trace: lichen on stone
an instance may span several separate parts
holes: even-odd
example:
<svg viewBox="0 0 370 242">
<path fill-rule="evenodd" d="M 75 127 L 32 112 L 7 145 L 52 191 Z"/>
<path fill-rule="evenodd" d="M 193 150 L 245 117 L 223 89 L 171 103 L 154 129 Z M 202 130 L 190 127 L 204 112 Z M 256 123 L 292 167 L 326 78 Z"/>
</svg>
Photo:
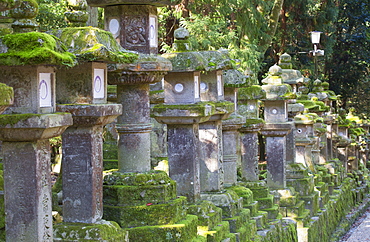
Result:
<svg viewBox="0 0 370 242">
<path fill-rule="evenodd" d="M 45 33 L 35 32 L 29 32 L 27 33 L 10 34 L 3 36 L 0 40 L 0 65 L 7 65 L 11 66 L 18 65 L 36 65 L 41 64 L 60 65 L 73 66 L 75 57 L 74 55 L 66 51 L 65 46 L 61 43 L 59 39 L 54 36 Z"/>
<path fill-rule="evenodd" d="M 112 63 L 131 63 L 137 60 L 139 55 L 137 53 L 126 50 L 121 47 L 116 41 L 111 33 L 97 28 L 91 27 L 70 27 L 51 31 L 51 33 L 60 38 L 63 43 L 67 46 L 67 50 L 72 53 L 76 55 L 78 61 L 104 61 Z"/>
</svg>

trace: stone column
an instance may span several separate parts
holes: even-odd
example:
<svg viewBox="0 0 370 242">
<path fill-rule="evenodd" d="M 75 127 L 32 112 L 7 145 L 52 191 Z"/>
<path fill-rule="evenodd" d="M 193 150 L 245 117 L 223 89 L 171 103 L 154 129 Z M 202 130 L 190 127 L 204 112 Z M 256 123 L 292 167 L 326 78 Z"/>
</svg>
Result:
<svg viewBox="0 0 370 242">
<path fill-rule="evenodd" d="M 98 105 L 58 105 L 58 111 L 63 112 L 68 112 L 73 115 L 74 125 L 68 128 L 62 135 L 63 145 L 63 165 L 62 169 L 63 185 L 63 221 L 74 223 L 94 223 L 100 220 L 103 214 L 102 191 L 103 154 L 102 143 L 103 126 L 114 121 L 117 116 L 121 114 L 122 108 L 120 104 L 100 104 Z"/>
<path fill-rule="evenodd" d="M 153 107 L 153 114 L 158 122 L 167 124 L 168 136 L 168 150 L 169 172 L 170 177 L 177 182 L 177 191 L 178 195 L 187 197 L 188 201 L 192 203 L 197 202 L 200 198 L 200 158 L 199 129 L 199 123 L 206 121 L 211 117 L 214 106 L 200 103 L 198 104 L 176 105 L 157 105 Z"/>
<path fill-rule="evenodd" d="M 248 181 L 259 181 L 258 159 L 259 145 L 258 134 L 263 126 L 263 122 L 252 124 L 254 123 L 245 123 L 240 130 L 241 134 L 241 171 L 242 179 Z"/>
<path fill-rule="evenodd" d="M 123 110 L 122 115 L 117 118 L 116 128 L 119 135 L 118 150 L 118 167 L 120 172 L 147 172 L 151 169 L 150 152 L 150 134 L 152 127 L 150 118 L 149 84 L 160 81 L 165 73 L 171 69 L 171 63 L 163 58 L 151 57 L 151 61 L 147 59 L 142 61 L 139 60 L 133 67 L 129 66 L 115 70 L 109 73 L 109 77 L 108 82 L 113 85 L 117 85 L 117 99 L 118 103 L 122 104 Z"/>
<path fill-rule="evenodd" d="M 300 114 L 294 118 L 296 137 L 295 146 L 296 144 L 296 163 L 301 163 L 312 172 L 314 171 L 314 165 L 312 161 L 312 144 L 315 142 L 312 138 L 313 134 L 312 133 L 312 128 L 314 121 L 312 117 L 308 114 Z"/>
<path fill-rule="evenodd" d="M 267 184 L 270 188 L 275 189 L 284 189 L 286 186 L 286 136 L 291 130 L 291 124 L 282 124 L 278 125 L 270 124 L 266 124 L 263 128 L 261 133 L 265 136 L 266 140 L 266 144 L 267 168 Z"/>
<path fill-rule="evenodd" d="M 237 181 L 237 170 L 241 163 L 241 146 L 240 135 L 239 130 L 245 122 L 245 117 L 239 115 L 237 111 L 238 99 L 238 88 L 246 84 L 246 76 L 240 72 L 234 69 L 232 69 L 223 71 L 224 85 L 224 96 L 225 100 L 234 103 L 234 107 L 235 111 L 228 119 L 222 121 L 223 164 L 224 168 L 224 186 L 231 186 L 236 185 Z"/>
<path fill-rule="evenodd" d="M 200 95 L 201 101 L 210 102 L 214 103 L 216 107 L 216 113 L 206 122 L 199 124 L 199 135 L 201 156 L 200 159 L 200 184 L 202 193 L 222 191 L 224 186 L 223 148 L 222 135 L 222 120 L 227 118 L 234 110 L 234 103 L 224 101 L 224 85 L 223 76 L 221 68 L 225 68 L 228 67 L 224 65 L 226 58 L 223 58 L 220 52 L 211 51 L 207 52 L 199 52 L 204 56 L 206 61 L 213 60 L 218 67 L 200 75 Z"/>
<path fill-rule="evenodd" d="M 223 155 L 224 177 L 224 186 L 231 186 L 237 184 L 237 170 L 238 166 L 241 162 L 241 143 L 239 131 L 238 131 L 241 127 L 244 122 L 245 124 L 245 118 L 241 116 L 237 115 L 233 115 L 227 119 L 222 121 L 222 129 Z"/>
</svg>

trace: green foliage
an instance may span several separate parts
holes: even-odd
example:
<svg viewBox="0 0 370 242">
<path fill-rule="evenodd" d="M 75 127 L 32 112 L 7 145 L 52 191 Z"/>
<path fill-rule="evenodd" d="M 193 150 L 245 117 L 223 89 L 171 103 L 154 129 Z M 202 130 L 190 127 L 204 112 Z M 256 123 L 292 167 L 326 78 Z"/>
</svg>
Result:
<svg viewBox="0 0 370 242">
<path fill-rule="evenodd" d="M 53 29 L 63 28 L 68 26 L 68 22 L 65 19 L 64 13 L 66 12 L 67 8 L 67 2 L 64 0 L 40 0 L 39 3 L 39 12 L 37 16 L 36 15 L 36 19 L 40 26 L 40 31 L 44 32 Z"/>
<path fill-rule="evenodd" d="M 162 16 L 167 18 L 172 17 L 179 18 L 179 15 L 183 16 L 178 23 L 188 29 L 191 34 L 190 41 L 194 50 L 211 50 L 226 49 L 230 50 L 230 57 L 236 59 L 242 71 L 248 69 L 257 72 L 260 68 L 260 61 L 274 33 L 271 29 L 271 20 L 272 13 L 276 12 L 273 6 L 279 6 L 279 0 L 273 1 L 231 0 L 233 1 L 219 0 L 202 0 L 198 1 L 190 1 L 188 5 L 183 7 L 182 11 L 163 9 L 160 11 Z M 167 51 L 171 48 L 168 43 L 164 45 L 162 50 Z"/>
<path fill-rule="evenodd" d="M 370 87 L 369 88 L 370 60 L 370 32 L 369 28 L 370 8 L 368 1 L 362 0 L 344 0 L 340 7 L 338 20 L 336 24 L 336 35 L 335 50 L 333 56 L 327 64 L 327 71 L 330 85 L 336 93 L 341 94 L 344 107 L 353 106 L 360 112 L 370 113 L 369 97 Z"/>
</svg>

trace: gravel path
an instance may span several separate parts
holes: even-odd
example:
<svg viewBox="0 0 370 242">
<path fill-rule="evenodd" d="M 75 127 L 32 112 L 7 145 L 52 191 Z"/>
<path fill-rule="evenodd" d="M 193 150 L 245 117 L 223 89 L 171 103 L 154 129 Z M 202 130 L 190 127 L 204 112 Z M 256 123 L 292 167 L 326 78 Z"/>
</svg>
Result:
<svg viewBox="0 0 370 242">
<path fill-rule="evenodd" d="M 370 241 L 370 208 L 368 208 L 365 213 L 356 220 L 347 234 L 343 236 L 339 242 L 357 242 Z"/>
</svg>

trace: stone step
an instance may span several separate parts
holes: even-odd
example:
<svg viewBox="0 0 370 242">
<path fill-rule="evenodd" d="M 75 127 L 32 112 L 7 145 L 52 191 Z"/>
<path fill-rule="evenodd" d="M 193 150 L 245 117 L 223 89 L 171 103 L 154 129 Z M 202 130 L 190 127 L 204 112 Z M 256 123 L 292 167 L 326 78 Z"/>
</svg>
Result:
<svg viewBox="0 0 370 242">
<path fill-rule="evenodd" d="M 198 237 L 197 220 L 198 220 L 197 216 L 193 215 L 187 215 L 185 219 L 177 222 L 176 224 L 163 225 L 149 226 L 137 227 L 128 229 L 129 233 L 129 241 L 151 242 L 166 241 L 170 242 L 175 241 L 194 242 L 195 241 L 207 241 Z"/>
<path fill-rule="evenodd" d="M 329 192 L 327 192 L 323 194 L 319 197 L 319 207 L 322 208 L 327 204 L 330 198 Z"/>
<path fill-rule="evenodd" d="M 236 236 L 234 233 L 230 233 L 229 226 L 228 222 L 224 221 L 217 225 L 213 228 L 209 230 L 207 228 L 207 230 L 201 227 L 198 227 L 198 234 L 203 237 L 205 237 L 207 242 L 211 242 L 228 241 L 236 241 Z"/>
<path fill-rule="evenodd" d="M 258 201 L 256 201 L 252 202 L 252 203 L 245 206 L 243 207 L 249 209 L 251 213 L 251 216 L 256 216 L 258 212 L 259 208 L 259 206 Z"/>
<path fill-rule="evenodd" d="M 320 182 L 316 185 L 316 189 L 320 191 L 322 193 L 324 193 L 328 191 L 328 184 L 324 182 Z"/>
<path fill-rule="evenodd" d="M 310 194 L 311 195 L 305 196 L 301 196 L 300 199 L 304 201 L 305 201 L 305 208 L 310 210 L 312 217 L 318 211 L 319 207 L 319 192 L 317 191 L 315 191 Z"/>
<path fill-rule="evenodd" d="M 165 203 L 157 204 L 149 204 L 138 206 L 117 206 L 105 205 L 103 206 L 104 212 L 103 218 L 110 221 L 114 221 L 118 223 L 121 227 L 135 227 L 147 225 L 148 226 L 160 225 L 169 224 L 174 224 L 180 220 L 184 219 L 186 215 L 186 210 L 185 206 L 186 202 L 186 197 L 180 197 Z"/>
<path fill-rule="evenodd" d="M 215 206 L 212 202 L 206 201 L 202 201 L 198 204 L 194 205 L 189 205 L 187 212 L 189 214 L 196 215 L 198 218 L 198 226 L 203 226 L 209 228 L 207 229 L 212 228 L 214 227 L 222 221 L 222 209 Z"/>
<path fill-rule="evenodd" d="M 112 172 L 109 174 L 105 175 L 103 185 L 103 202 L 105 205 L 118 206 L 128 206 L 141 205 L 149 203 L 153 204 L 166 202 L 177 197 L 176 186 L 176 182 L 171 179 L 164 171 L 151 171 L 146 173 L 126 173 Z"/>
<path fill-rule="evenodd" d="M 266 197 L 256 198 L 257 202 L 258 200 L 259 206 L 259 210 L 263 210 L 264 209 L 273 207 L 274 203 L 274 196 L 270 194 L 269 193 Z"/>
<path fill-rule="evenodd" d="M 53 229 L 54 233 L 54 241 L 101 241 L 114 242 L 118 241 L 127 242 L 129 241 L 128 231 L 120 228 L 120 227 L 117 223 L 110 221 L 106 221 L 102 220 L 102 221 L 95 223 L 90 224 L 82 223 L 61 223 L 54 225 Z"/>
<path fill-rule="evenodd" d="M 286 217 L 298 217 L 304 213 L 305 211 L 305 202 L 303 201 L 299 201 L 298 203 L 291 207 L 286 207 L 286 213 L 287 211 Z"/>
<path fill-rule="evenodd" d="M 227 188 L 227 190 L 231 190 L 235 192 L 238 196 L 243 198 L 243 205 L 246 205 L 251 203 L 255 200 L 253 194 L 253 193 L 250 189 L 246 187 L 241 185 L 236 185 L 238 186 L 234 186 Z"/>
<path fill-rule="evenodd" d="M 237 195 L 237 193 L 231 190 L 227 190 L 227 191 L 220 193 L 221 192 L 207 193 L 201 193 L 201 200 L 205 200 L 209 201 L 213 203 L 218 207 L 222 209 L 222 214 L 224 218 L 229 218 L 237 215 L 243 207 L 243 198 Z"/>
<path fill-rule="evenodd" d="M 257 214 L 257 216 L 251 217 L 253 218 L 251 219 L 256 221 L 257 228 L 260 229 L 264 229 L 266 227 L 268 220 L 268 213 L 264 211 L 259 211 Z"/>
<path fill-rule="evenodd" d="M 280 210 L 278 209 L 280 208 L 278 204 L 277 206 L 276 204 L 274 205 L 270 208 L 265 209 L 261 210 L 264 211 L 268 213 L 268 217 L 269 221 L 271 219 L 276 219 L 279 215 Z"/>
<path fill-rule="evenodd" d="M 310 220 L 311 216 L 311 214 L 310 210 L 306 209 L 305 210 L 300 216 L 296 217 L 295 218 L 296 222 L 297 220 L 297 228 L 302 228 L 306 226 L 306 224 L 308 224 Z"/>
<path fill-rule="evenodd" d="M 308 177 L 297 179 L 287 179 L 286 184 L 287 182 L 287 187 L 292 187 L 302 196 L 309 196 L 314 190 L 314 179 L 313 175 Z"/>
<path fill-rule="evenodd" d="M 230 232 L 235 233 L 237 233 L 238 232 L 240 228 L 242 228 L 248 224 L 250 219 L 251 219 L 250 214 L 250 210 L 248 209 L 242 209 L 242 210 L 239 215 L 231 218 L 226 218 L 223 220 L 229 222 L 230 228 Z"/>
</svg>

